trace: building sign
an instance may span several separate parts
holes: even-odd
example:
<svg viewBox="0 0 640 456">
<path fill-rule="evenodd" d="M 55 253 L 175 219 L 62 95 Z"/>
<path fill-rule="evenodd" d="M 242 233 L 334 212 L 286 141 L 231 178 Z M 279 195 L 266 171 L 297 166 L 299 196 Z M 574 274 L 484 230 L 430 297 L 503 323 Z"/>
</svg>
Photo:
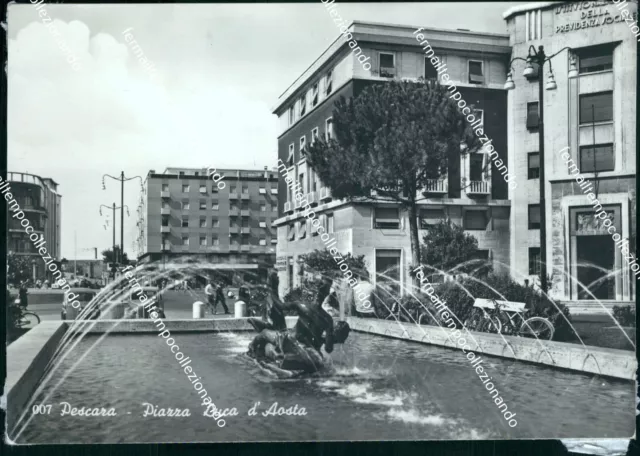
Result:
<svg viewBox="0 0 640 456">
<path fill-rule="evenodd" d="M 555 8 L 556 19 L 564 18 L 566 16 L 570 16 L 567 23 L 556 25 L 555 33 L 563 33 L 595 27 L 599 27 L 616 23 L 625 22 L 625 18 L 630 21 L 632 19 L 635 21 L 637 17 L 637 13 L 631 13 L 626 9 L 610 11 L 610 7 L 614 5 L 611 1 L 586 1 L 584 2 L 567 3 Z"/>
</svg>

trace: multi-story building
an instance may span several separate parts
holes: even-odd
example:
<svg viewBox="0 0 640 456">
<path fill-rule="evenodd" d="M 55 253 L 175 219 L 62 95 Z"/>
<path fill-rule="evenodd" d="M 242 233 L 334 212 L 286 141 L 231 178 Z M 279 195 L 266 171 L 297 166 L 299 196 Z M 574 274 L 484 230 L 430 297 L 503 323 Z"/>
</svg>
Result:
<svg viewBox="0 0 640 456">
<path fill-rule="evenodd" d="M 328 231 L 335 235 L 340 252 L 364 256 L 373 282 L 377 280 L 376 274 L 391 270 L 400 283 L 408 284 L 408 269 L 411 259 L 408 217 L 396 204 L 380 201 L 351 203 L 333 200 L 330 192 L 307 165 L 304 154 L 305 147 L 321 135 L 331 137 L 334 102 L 341 97 L 356 97 L 370 85 L 395 80 L 424 78 L 445 80 L 432 64 L 415 33 L 418 27 L 368 23 L 355 21 L 348 29 L 370 65 L 366 71 L 347 41 L 340 37 L 280 96 L 274 109 L 279 121 L 278 156 L 288 167 L 289 176 L 297 182 Z M 493 162 L 489 167 L 489 155 L 483 150 L 476 153 L 460 155 L 450 162 L 448 175 L 433 181 L 424 189 L 427 199 L 420 202 L 419 217 L 420 228 L 448 217 L 476 237 L 483 256 L 492 259 L 497 268 L 509 266 L 509 206 L 507 184 Z M 441 63 L 445 64 L 447 77 L 454 82 L 466 103 L 475 108 L 475 117 L 481 119 L 484 131 L 508 168 L 506 125 L 507 94 L 504 88 L 510 51 L 508 35 L 425 28 L 421 32 L 426 38 Z M 317 234 L 307 223 L 281 174 L 279 184 L 280 218 L 275 222 L 278 232 L 277 256 L 281 293 L 299 284 L 301 270 L 297 260 L 299 255 L 324 247 Z"/>
<path fill-rule="evenodd" d="M 556 87 L 544 92 L 544 141 L 545 201 L 540 202 L 539 101 L 537 67 L 532 79 L 524 78 L 524 63 L 514 64 L 513 77 L 515 87 L 508 95 L 508 122 L 509 162 L 519 184 L 518 191 L 512 194 L 511 231 L 511 266 L 515 279 L 533 278 L 540 272 L 540 211 L 545 210 L 547 275 L 551 275 L 551 295 L 557 299 L 574 301 L 573 306 L 586 307 L 596 299 L 610 302 L 635 300 L 635 278 L 614 239 L 630 240 L 631 251 L 635 253 L 636 211 L 636 74 L 637 40 L 624 18 L 636 19 L 637 3 L 589 2 L 542 2 L 511 9 L 504 14 L 509 34 L 513 57 L 526 57 L 530 46 L 543 46 L 548 56 L 567 48 L 551 60 Z M 596 203 L 600 204 L 612 222 L 608 225 L 596 216 Z M 545 84 L 549 83 L 549 63 L 544 68 Z M 582 177 L 576 179 L 576 164 Z"/>
<path fill-rule="evenodd" d="M 12 194 L 37 234 L 44 238 L 47 254 L 57 261 L 61 260 L 61 196 L 57 191 L 58 184 L 52 179 L 26 173 L 16 172 L 8 172 L 7 180 L 10 184 Z M 40 280 L 51 279 L 51 273 L 47 268 L 39 253 L 19 220 L 8 216 L 8 250 L 13 253 L 26 256 L 32 259 L 34 278 Z"/>
<path fill-rule="evenodd" d="M 275 261 L 276 234 L 272 229 L 272 223 L 277 217 L 277 172 L 266 168 L 262 170 L 245 170 L 194 168 L 167 168 L 163 173 L 149 172 L 146 179 L 139 209 L 138 260 L 142 262 L 162 261 L 179 256 L 197 257 L 211 263 L 255 264 L 273 265 Z"/>
</svg>

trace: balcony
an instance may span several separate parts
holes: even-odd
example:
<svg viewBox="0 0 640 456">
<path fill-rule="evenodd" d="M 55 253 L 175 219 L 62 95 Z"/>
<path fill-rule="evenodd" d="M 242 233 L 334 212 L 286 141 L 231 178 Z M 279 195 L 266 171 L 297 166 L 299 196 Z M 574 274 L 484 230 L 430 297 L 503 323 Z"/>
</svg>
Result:
<svg viewBox="0 0 640 456">
<path fill-rule="evenodd" d="M 326 187 L 322 187 L 320 190 L 320 201 L 328 200 L 332 198 L 331 191 L 330 189 Z"/>
<path fill-rule="evenodd" d="M 294 203 L 294 205 L 296 210 L 302 210 L 304 207 L 303 201 L 302 199 L 300 200 L 296 199 Z"/>
<path fill-rule="evenodd" d="M 240 232 L 240 227 L 235 226 L 231 226 L 229 229 L 229 233 L 232 234 L 239 234 Z"/>
<path fill-rule="evenodd" d="M 277 244 L 277 238 L 273 238 L 272 237 L 271 242 L 272 245 Z"/>
<path fill-rule="evenodd" d="M 237 193 L 229 193 L 229 199 L 239 199 L 239 194 Z"/>
<path fill-rule="evenodd" d="M 170 198 L 170 192 L 168 191 L 161 191 L 161 198 Z"/>
<path fill-rule="evenodd" d="M 161 208 L 161 215 L 170 215 L 171 211 L 171 209 L 169 208 Z"/>
<path fill-rule="evenodd" d="M 248 193 L 242 193 L 240 196 L 242 200 L 249 200 L 250 198 L 250 194 Z"/>
<path fill-rule="evenodd" d="M 396 75 L 396 68 L 394 67 L 380 67 L 379 71 L 379 75 L 380 77 L 389 78 L 394 78 Z"/>
<path fill-rule="evenodd" d="M 250 216 L 251 211 L 248 209 L 243 209 L 240 211 L 240 215 L 243 216 L 247 217 Z"/>
<path fill-rule="evenodd" d="M 426 183 L 423 193 L 432 194 L 448 194 L 448 179 L 429 179 Z"/>
<path fill-rule="evenodd" d="M 229 247 L 229 251 L 234 251 L 236 252 L 240 250 L 240 245 L 238 244 L 231 244 Z"/>
<path fill-rule="evenodd" d="M 488 181 L 469 181 L 466 190 L 467 195 L 486 195 L 490 194 L 490 185 Z"/>
<path fill-rule="evenodd" d="M 284 203 L 284 213 L 289 213 L 293 212 L 293 210 L 292 203 L 289 201 Z"/>
<path fill-rule="evenodd" d="M 161 233 L 170 233 L 170 226 L 161 226 Z"/>
<path fill-rule="evenodd" d="M 251 228 L 249 227 L 242 227 L 241 229 L 241 233 L 244 234 L 250 234 L 251 230 Z"/>
<path fill-rule="evenodd" d="M 171 251 L 171 244 L 169 243 L 165 243 L 161 248 L 161 249 L 163 252 L 167 252 Z"/>
<path fill-rule="evenodd" d="M 306 196 L 307 202 L 312 206 L 314 206 L 318 204 L 318 199 L 317 194 L 314 190 L 313 192 L 309 192 Z"/>
<path fill-rule="evenodd" d="M 244 252 L 249 252 L 251 248 L 251 246 L 249 245 L 241 245 L 240 248 L 241 251 Z"/>
<path fill-rule="evenodd" d="M 259 188 L 259 194 L 266 194 L 266 189 L 264 188 Z"/>
<path fill-rule="evenodd" d="M 260 221 L 259 223 L 259 227 L 262 228 L 266 228 L 267 226 L 265 221 Z"/>
<path fill-rule="evenodd" d="M 272 188 L 271 191 L 272 194 L 277 195 L 278 193 L 278 189 L 276 188 Z"/>
<path fill-rule="evenodd" d="M 230 209 L 229 212 L 229 216 L 239 216 L 240 214 L 240 210 L 238 209 Z"/>
</svg>

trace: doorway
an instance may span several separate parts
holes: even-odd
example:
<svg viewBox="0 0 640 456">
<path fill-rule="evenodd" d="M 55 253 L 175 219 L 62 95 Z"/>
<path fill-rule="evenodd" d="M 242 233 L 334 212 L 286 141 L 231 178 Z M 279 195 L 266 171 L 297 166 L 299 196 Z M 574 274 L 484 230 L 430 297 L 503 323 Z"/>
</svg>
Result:
<svg viewBox="0 0 640 456">
<path fill-rule="evenodd" d="M 615 278 L 612 276 L 604 278 L 615 269 L 615 245 L 611 236 L 607 235 L 592 235 L 590 236 L 577 236 L 576 240 L 577 260 L 577 273 L 578 279 L 584 287 L 588 288 L 589 294 L 586 290 L 579 286 L 578 293 L 578 299 L 585 300 L 602 299 L 615 299 Z"/>
</svg>

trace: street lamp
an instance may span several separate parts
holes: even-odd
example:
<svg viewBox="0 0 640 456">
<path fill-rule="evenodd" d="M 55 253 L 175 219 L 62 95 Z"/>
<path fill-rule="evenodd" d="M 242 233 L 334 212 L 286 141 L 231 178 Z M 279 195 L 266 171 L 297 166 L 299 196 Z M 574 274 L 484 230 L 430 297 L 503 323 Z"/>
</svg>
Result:
<svg viewBox="0 0 640 456">
<path fill-rule="evenodd" d="M 535 74 L 533 63 L 538 65 L 537 72 L 538 76 L 539 94 L 538 107 L 539 113 L 538 126 L 539 148 L 539 165 L 540 171 L 539 175 L 540 195 L 540 286 L 545 293 L 548 289 L 547 278 L 546 239 L 545 193 L 544 130 L 544 89 L 549 90 L 555 90 L 557 87 L 550 60 L 565 50 L 571 51 L 571 47 L 565 47 L 549 57 L 545 54 L 543 46 L 539 46 L 537 50 L 532 44 L 529 48 L 527 58 L 515 57 L 509 62 L 509 70 L 504 87 L 505 90 L 512 90 L 516 87 L 512 75 L 513 70 L 512 65 L 516 60 L 521 60 L 527 63 L 523 74 L 524 77 L 529 78 Z M 579 76 L 575 58 L 572 54 L 570 57 L 570 67 L 567 75 L 569 79 L 573 79 Z M 543 81 L 543 74 L 544 64 L 549 62 L 549 69 L 546 86 Z"/>
</svg>

